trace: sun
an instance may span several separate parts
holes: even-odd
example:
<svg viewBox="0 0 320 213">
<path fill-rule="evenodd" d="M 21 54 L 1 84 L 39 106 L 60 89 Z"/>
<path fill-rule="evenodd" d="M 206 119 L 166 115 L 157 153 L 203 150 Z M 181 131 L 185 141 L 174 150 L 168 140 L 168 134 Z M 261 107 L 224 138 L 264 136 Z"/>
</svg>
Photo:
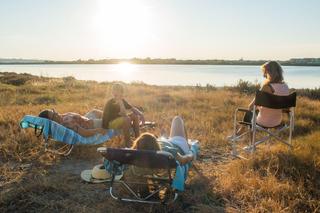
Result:
<svg viewBox="0 0 320 213">
<path fill-rule="evenodd" d="M 142 0 L 100 0 L 98 5 L 93 24 L 97 40 L 101 48 L 111 49 L 114 51 L 114 55 L 121 55 L 125 57 L 129 56 L 131 52 L 137 55 L 137 51 L 141 51 L 146 47 L 146 41 L 152 36 L 150 18 L 151 20 L 151 14 L 149 9 Z"/>
<path fill-rule="evenodd" d="M 116 65 L 117 67 L 117 71 L 122 72 L 120 73 L 128 74 L 133 72 L 134 70 L 135 72 L 135 65 L 132 64 L 128 62 L 122 62 Z"/>
</svg>

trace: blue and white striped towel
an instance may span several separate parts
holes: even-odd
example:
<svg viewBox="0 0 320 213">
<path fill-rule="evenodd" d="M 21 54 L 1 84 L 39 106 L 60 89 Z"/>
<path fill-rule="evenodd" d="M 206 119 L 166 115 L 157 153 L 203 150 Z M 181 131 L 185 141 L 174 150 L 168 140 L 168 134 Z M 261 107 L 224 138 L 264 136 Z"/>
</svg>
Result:
<svg viewBox="0 0 320 213">
<path fill-rule="evenodd" d="M 190 162 L 184 165 L 181 165 L 177 160 L 176 162 L 177 164 L 175 176 L 172 183 L 172 187 L 180 191 L 184 191 L 185 182 L 187 178 L 188 174 L 188 171 L 192 164 L 192 162 Z M 199 142 L 196 140 L 194 140 L 189 142 L 192 151 L 195 157 L 194 158 L 195 160 L 199 153 Z"/>
</svg>

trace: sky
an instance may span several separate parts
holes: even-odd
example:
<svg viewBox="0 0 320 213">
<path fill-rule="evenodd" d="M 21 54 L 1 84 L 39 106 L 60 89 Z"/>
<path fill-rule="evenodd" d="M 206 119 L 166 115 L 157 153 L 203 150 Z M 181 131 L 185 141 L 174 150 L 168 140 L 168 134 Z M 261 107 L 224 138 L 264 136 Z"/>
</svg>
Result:
<svg viewBox="0 0 320 213">
<path fill-rule="evenodd" d="M 147 57 L 156 58 L 197 59 L 249 59 L 253 60 L 264 59 L 286 60 L 292 58 L 315 57 L 320 58 L 320 0 L 314 0 L 171 0 L 27 0 L 0 0 L 0 58 L 12 58 L 65 60 L 117 58 Z"/>
</svg>

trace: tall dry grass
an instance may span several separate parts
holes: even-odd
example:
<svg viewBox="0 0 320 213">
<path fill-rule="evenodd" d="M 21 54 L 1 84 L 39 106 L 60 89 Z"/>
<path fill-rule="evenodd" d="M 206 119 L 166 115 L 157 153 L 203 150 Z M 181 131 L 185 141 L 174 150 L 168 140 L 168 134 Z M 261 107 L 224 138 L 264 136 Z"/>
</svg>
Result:
<svg viewBox="0 0 320 213">
<path fill-rule="evenodd" d="M 126 84 L 127 99 L 133 104 L 144 107 L 146 119 L 158 122 L 154 133 L 159 135 L 162 130 L 169 131 L 171 118 L 178 113 L 186 120 L 189 137 L 198 139 L 201 143 L 201 157 L 190 172 L 186 191 L 182 193 L 177 203 L 168 207 L 168 212 L 308 212 L 320 212 L 320 159 L 319 155 L 320 121 L 320 101 L 299 96 L 296 111 L 296 128 L 294 134 L 294 150 L 290 152 L 284 146 L 277 144 L 267 147 L 262 147 L 248 161 L 232 159 L 229 155 L 230 147 L 225 138 L 231 133 L 233 111 L 238 106 L 246 106 L 252 97 L 251 93 L 241 92 L 233 88 L 195 87 L 167 87 L 151 86 L 140 83 Z M 100 158 L 96 152 L 96 146 L 78 146 L 67 160 L 43 151 L 41 140 L 35 136 L 32 130 L 21 130 L 18 125 L 20 119 L 27 114 L 35 115 L 44 108 L 53 108 L 60 112 L 75 111 L 83 114 L 93 108 L 102 109 L 105 102 L 110 96 L 111 83 L 99 83 L 91 81 L 78 81 L 72 78 L 57 79 L 53 78 L 34 78 L 17 75 L 11 74 L 12 82 L 8 76 L 0 85 L 0 212 L 46 211 L 97 212 L 130 212 L 150 211 L 161 212 L 165 210 L 161 207 L 125 204 L 112 200 L 105 192 L 106 186 L 85 184 L 81 182 L 78 174 L 70 174 L 54 168 L 74 160 L 87 161 Z M 107 146 L 118 146 L 118 139 L 103 144 Z"/>
</svg>

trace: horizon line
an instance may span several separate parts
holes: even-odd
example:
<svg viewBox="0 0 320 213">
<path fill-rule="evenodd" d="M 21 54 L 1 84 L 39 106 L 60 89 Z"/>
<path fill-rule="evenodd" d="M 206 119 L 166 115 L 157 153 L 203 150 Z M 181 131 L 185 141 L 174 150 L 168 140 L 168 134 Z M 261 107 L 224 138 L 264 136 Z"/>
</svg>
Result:
<svg viewBox="0 0 320 213">
<path fill-rule="evenodd" d="M 38 61 L 59 62 L 66 62 L 87 61 L 92 61 L 113 60 L 162 60 L 166 60 L 187 61 L 269 61 L 273 60 L 278 61 L 287 61 L 300 59 L 308 60 L 313 59 L 320 60 L 320 56 L 318 57 L 298 57 L 283 59 L 246 59 L 242 57 L 238 59 L 232 59 L 212 58 L 203 59 L 191 58 L 187 59 L 170 57 L 166 58 L 158 57 L 137 57 L 117 58 L 113 58 L 109 57 L 103 58 L 89 58 L 85 59 L 81 58 L 75 59 L 64 59 L 60 60 L 54 59 L 31 58 L 25 58 L 5 57 L 0 57 L 0 60 L 19 60 L 34 61 Z"/>
</svg>

